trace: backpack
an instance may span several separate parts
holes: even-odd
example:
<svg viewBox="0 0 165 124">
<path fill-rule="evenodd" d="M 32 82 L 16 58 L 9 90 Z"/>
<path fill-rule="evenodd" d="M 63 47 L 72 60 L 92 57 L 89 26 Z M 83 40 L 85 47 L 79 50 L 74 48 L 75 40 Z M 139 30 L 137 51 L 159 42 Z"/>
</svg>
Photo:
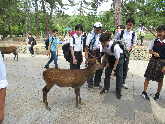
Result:
<svg viewBox="0 0 165 124">
<path fill-rule="evenodd" d="M 135 36 L 135 32 L 133 32 L 132 35 L 131 43 L 133 44 L 133 39 Z M 123 38 L 124 30 L 121 31 L 120 40 Z"/>
<path fill-rule="evenodd" d="M 46 50 L 48 50 L 49 42 L 49 38 L 45 40 L 45 44 L 46 46 L 45 45 Z M 53 42 L 53 38 L 52 36 L 52 40 Z"/>
<path fill-rule="evenodd" d="M 111 47 L 111 52 L 114 53 L 114 46 L 117 44 L 119 44 L 120 48 L 122 49 L 125 56 L 128 57 L 130 56 L 130 52 L 129 52 L 127 47 L 125 43 L 125 40 L 123 38 L 122 40 L 118 40 L 114 41 Z"/>
<path fill-rule="evenodd" d="M 62 47 L 63 52 L 64 56 L 64 57 L 66 60 L 67 61 L 70 63 L 70 59 L 72 55 L 71 54 L 70 47 L 70 43 L 66 43 L 68 44 L 64 44 Z M 73 44 L 75 44 L 75 40 L 74 36 L 72 36 L 73 40 Z M 82 40 L 82 36 L 81 39 L 81 45 L 83 41 Z M 74 51 L 74 47 L 73 45 L 73 49 Z"/>
<path fill-rule="evenodd" d="M 33 37 L 33 45 L 37 45 L 36 41 Z"/>
</svg>

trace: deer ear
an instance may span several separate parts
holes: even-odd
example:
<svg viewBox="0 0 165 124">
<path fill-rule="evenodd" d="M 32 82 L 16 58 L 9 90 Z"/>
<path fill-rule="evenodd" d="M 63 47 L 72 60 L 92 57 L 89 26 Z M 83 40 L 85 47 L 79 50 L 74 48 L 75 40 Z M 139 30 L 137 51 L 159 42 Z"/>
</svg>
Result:
<svg viewBox="0 0 165 124">
<path fill-rule="evenodd" d="M 89 58 L 85 57 L 86 61 L 89 62 L 91 60 Z"/>
</svg>

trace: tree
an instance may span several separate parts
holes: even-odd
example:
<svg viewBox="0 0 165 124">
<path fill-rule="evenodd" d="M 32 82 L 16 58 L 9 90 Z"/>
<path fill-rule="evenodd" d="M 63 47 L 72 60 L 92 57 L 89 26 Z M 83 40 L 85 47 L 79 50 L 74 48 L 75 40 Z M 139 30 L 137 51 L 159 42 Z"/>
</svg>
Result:
<svg viewBox="0 0 165 124">
<path fill-rule="evenodd" d="M 122 25 L 122 11 L 121 0 L 113 0 L 114 14 L 114 15 L 115 29 L 117 29 L 117 27 L 118 25 Z M 115 34 L 117 34 L 117 30 L 116 30 L 115 30 Z"/>
<path fill-rule="evenodd" d="M 35 0 L 35 21 L 36 33 L 36 38 L 39 38 L 38 25 L 38 6 L 37 1 L 39 0 Z"/>
</svg>

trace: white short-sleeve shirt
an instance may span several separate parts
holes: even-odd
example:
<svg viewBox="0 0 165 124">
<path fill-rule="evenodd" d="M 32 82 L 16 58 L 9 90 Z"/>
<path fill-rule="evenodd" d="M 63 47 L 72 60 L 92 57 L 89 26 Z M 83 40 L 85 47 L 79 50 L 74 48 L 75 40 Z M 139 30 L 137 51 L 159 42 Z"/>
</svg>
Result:
<svg viewBox="0 0 165 124">
<path fill-rule="evenodd" d="M 5 88 L 8 84 L 8 83 L 6 79 L 6 70 L 5 65 L 3 61 L 2 55 L 1 54 L 1 50 L 0 52 L 0 89 Z"/>
<path fill-rule="evenodd" d="M 105 52 L 106 52 L 110 55 L 115 56 L 116 59 L 119 59 L 120 58 L 120 54 L 124 52 L 123 51 L 120 47 L 119 44 L 116 44 L 114 47 L 114 51 L 112 54 L 111 50 L 111 47 L 113 43 L 113 41 L 110 41 L 109 43 L 109 47 L 103 47 L 102 51 Z"/>
<path fill-rule="evenodd" d="M 94 44 L 93 45 L 93 50 L 99 49 L 101 45 L 101 44 L 100 40 L 99 42 L 100 34 L 97 34 L 96 36 L 96 40 Z M 92 34 L 89 33 L 86 40 L 86 45 L 89 46 L 90 45 L 90 50 L 92 50 L 92 45 L 91 45 L 89 44 L 93 41 L 91 41 L 93 38 Z"/>
<path fill-rule="evenodd" d="M 78 36 L 76 33 L 73 35 L 75 39 L 75 44 L 73 44 L 73 38 L 71 38 L 69 39 L 70 45 L 71 46 L 75 48 L 73 50 L 78 52 L 81 51 L 82 51 L 82 49 L 83 43 L 81 42 L 83 42 L 81 36 Z"/>
<path fill-rule="evenodd" d="M 153 50 L 154 44 L 155 39 L 153 39 L 153 40 L 149 46 L 148 48 L 149 50 Z M 159 40 L 162 44 L 162 42 L 165 43 L 165 39 L 161 42 L 159 37 L 158 42 Z"/>
<path fill-rule="evenodd" d="M 132 38 L 132 35 L 133 31 L 128 32 L 127 29 L 124 30 L 123 39 L 125 39 L 125 41 L 127 48 L 131 48 L 131 44 L 132 40 L 131 42 Z M 135 33 L 135 36 L 134 36 L 132 45 L 136 46 L 137 39 L 137 35 Z M 119 32 L 118 32 L 116 36 L 115 35 L 114 39 L 120 40 L 121 31 Z"/>
</svg>

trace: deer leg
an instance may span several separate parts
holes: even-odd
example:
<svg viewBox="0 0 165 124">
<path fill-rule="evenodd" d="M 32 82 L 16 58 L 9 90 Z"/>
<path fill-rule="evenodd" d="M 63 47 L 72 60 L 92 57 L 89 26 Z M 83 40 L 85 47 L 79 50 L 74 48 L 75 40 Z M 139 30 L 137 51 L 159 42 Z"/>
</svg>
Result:
<svg viewBox="0 0 165 124">
<path fill-rule="evenodd" d="M 17 62 L 18 60 L 18 54 L 16 54 L 17 56 Z"/>
<path fill-rule="evenodd" d="M 78 90 L 79 102 L 81 104 L 80 92 L 80 88 L 79 86 Z"/>
<path fill-rule="evenodd" d="M 47 98 L 47 93 L 51 90 L 47 88 L 47 85 L 42 89 L 43 93 L 43 102 L 46 104 L 46 108 L 49 109 L 50 109 L 48 105 Z"/>
<path fill-rule="evenodd" d="M 78 102 L 78 88 L 76 86 L 75 88 L 76 100 L 76 107 L 78 108 L 79 107 Z"/>
</svg>

